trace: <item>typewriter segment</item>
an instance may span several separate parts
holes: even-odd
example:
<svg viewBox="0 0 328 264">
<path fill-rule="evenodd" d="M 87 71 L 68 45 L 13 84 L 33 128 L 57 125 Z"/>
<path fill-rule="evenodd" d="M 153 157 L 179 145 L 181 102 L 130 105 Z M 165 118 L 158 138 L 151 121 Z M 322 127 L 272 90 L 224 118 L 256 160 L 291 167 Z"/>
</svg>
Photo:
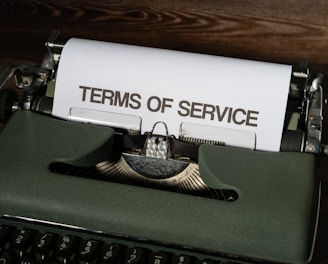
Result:
<svg viewBox="0 0 328 264">
<path fill-rule="evenodd" d="M 240 130 L 233 127 L 218 127 L 195 122 L 181 122 L 174 132 L 170 131 L 169 120 L 151 120 L 153 128 L 142 132 L 143 117 L 131 114 L 111 112 L 81 107 L 78 103 L 63 110 L 68 118 L 55 114 L 60 60 L 64 58 L 65 43 L 57 40 L 59 32 L 54 30 L 46 43 L 47 52 L 40 66 L 20 65 L 9 66 L 0 72 L 0 122 L 4 123 L 0 136 L 1 164 L 0 197 L 0 264 L 15 263 L 83 263 L 218 264 L 267 263 L 307 263 L 312 257 L 317 225 L 321 191 L 317 163 L 320 154 L 328 154 L 328 147 L 321 143 L 323 124 L 323 93 L 324 75 L 310 73 L 307 63 L 285 67 L 283 80 L 287 79 L 285 93 L 288 98 L 283 111 L 279 111 L 281 132 L 275 139 L 274 150 L 257 149 L 259 130 Z M 239 123 L 253 128 L 260 123 L 258 110 L 240 107 L 198 103 L 183 101 L 181 114 L 197 119 L 198 110 L 207 117 L 226 118 L 231 123 Z M 73 86 L 96 104 L 98 96 L 108 97 L 107 90 L 81 85 Z M 118 102 L 128 109 L 138 106 L 138 93 L 122 92 L 130 101 Z M 171 110 L 170 98 L 164 97 L 167 108 Z"/>
<path fill-rule="evenodd" d="M 69 174 L 82 177 L 87 177 L 109 181 L 134 184 L 156 188 L 228 200 L 235 200 L 238 195 L 232 191 L 216 190 L 206 187 L 199 174 L 197 162 L 198 148 L 201 144 L 226 145 L 229 139 L 216 140 L 201 138 L 199 132 L 195 133 L 197 126 L 181 126 L 181 134 L 177 140 L 170 135 L 165 123 L 160 120 L 154 124 L 153 130 L 144 135 L 140 135 L 138 131 L 114 126 L 118 142 L 124 142 L 117 150 L 122 154 L 111 160 L 104 161 L 90 168 L 80 168 L 72 167 L 68 164 L 52 164 L 50 167 L 53 172 Z M 0 117 L 2 122 L 6 122 L 12 113 L 18 110 L 29 110 L 51 116 L 56 78 L 56 71 L 64 43 L 55 40 L 59 33 L 54 30 L 46 44 L 48 51 L 40 67 L 26 65 L 10 66 L 0 73 Z M 318 153 L 324 151 L 325 147 L 321 145 L 322 117 L 322 90 L 321 83 L 323 78 L 322 74 L 312 77 L 305 62 L 294 68 L 291 82 L 281 146 L 281 151 L 288 151 Z M 252 134 L 248 134 L 245 148 L 250 148 L 256 144 Z M 155 127 L 165 125 L 166 135 L 158 135 L 154 134 Z M 14 79 L 17 89 L 9 89 L 7 83 L 10 79 Z M 205 128 L 211 134 L 221 133 L 220 128 L 211 132 L 211 128 Z M 238 131 L 230 130 L 228 134 L 235 133 L 234 137 L 239 138 Z M 20 96 L 16 95 L 17 90 Z M 222 135 L 228 132 L 223 131 Z"/>
<path fill-rule="evenodd" d="M 0 218 L 0 264 L 19 263 L 24 263 L 28 264 L 37 263 L 47 263 L 51 264 L 60 263 L 66 264 L 73 263 L 85 264 L 90 263 L 108 264 L 112 263 L 123 264 L 142 264 L 146 263 L 155 264 L 233 264 L 243 263 L 237 260 L 233 262 L 224 258 L 218 258 L 208 254 L 198 253 L 197 249 L 189 249 L 177 246 L 163 245 L 157 242 L 139 240 L 135 238 L 125 238 L 106 233 L 101 233 L 90 230 L 85 230 L 72 226 L 62 226 L 55 223 L 40 222 L 33 219 L 21 219 L 9 217 Z"/>
</svg>

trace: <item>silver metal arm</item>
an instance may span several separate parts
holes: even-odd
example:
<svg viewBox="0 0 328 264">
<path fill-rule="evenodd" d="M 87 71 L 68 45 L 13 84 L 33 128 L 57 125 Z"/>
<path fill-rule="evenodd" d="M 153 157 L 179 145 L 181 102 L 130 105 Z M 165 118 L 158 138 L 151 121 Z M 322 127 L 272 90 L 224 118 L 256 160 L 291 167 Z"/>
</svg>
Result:
<svg viewBox="0 0 328 264">
<path fill-rule="evenodd" d="M 7 66 L 4 70 L 0 72 L 0 91 L 11 77 L 15 76 L 16 86 L 22 89 L 24 85 L 30 85 L 33 80 L 33 79 L 37 77 L 45 81 L 48 79 L 50 73 L 49 70 L 44 69 L 37 67 L 29 65 L 20 65 L 18 66 L 14 65 L 10 65 L 12 66 Z"/>
</svg>

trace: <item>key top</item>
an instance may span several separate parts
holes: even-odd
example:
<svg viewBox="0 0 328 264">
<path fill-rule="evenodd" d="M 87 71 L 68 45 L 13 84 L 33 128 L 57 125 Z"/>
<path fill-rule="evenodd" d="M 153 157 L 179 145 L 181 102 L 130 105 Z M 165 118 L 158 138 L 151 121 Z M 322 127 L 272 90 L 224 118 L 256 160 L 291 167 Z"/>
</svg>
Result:
<svg viewBox="0 0 328 264">
<path fill-rule="evenodd" d="M 128 248 L 125 254 L 125 258 L 123 263 L 126 264 L 143 264 L 146 257 L 146 250 L 142 248 Z"/>
<path fill-rule="evenodd" d="M 8 243 L 9 233 L 9 227 L 5 226 L 0 226 L 0 253 L 4 247 L 6 243 L 7 241 Z"/>
<path fill-rule="evenodd" d="M 33 246 L 33 251 L 37 254 L 43 255 L 45 254 L 49 254 L 52 248 L 52 245 L 54 241 L 54 237 L 53 234 L 45 233 L 37 233 L 34 239 Z"/>
<path fill-rule="evenodd" d="M 32 250 L 35 255 L 37 261 L 39 262 L 43 262 L 51 260 L 53 257 L 53 252 L 55 241 L 55 235 L 50 233 L 37 233 L 33 241 Z"/>
<path fill-rule="evenodd" d="M 58 237 L 56 244 L 56 254 L 59 260 L 62 261 L 67 262 L 68 259 L 72 258 L 73 254 L 74 255 L 77 242 L 77 238 L 73 236 L 67 235 L 62 236 Z"/>
<path fill-rule="evenodd" d="M 122 255 L 123 255 L 123 251 L 125 247 L 121 245 L 117 244 L 107 244 L 103 245 L 101 253 L 100 258 L 101 263 L 107 264 L 112 263 L 121 263 Z"/>
<path fill-rule="evenodd" d="M 178 256 L 179 255 L 173 255 L 171 263 L 174 264 L 189 264 L 194 263 L 194 258 L 189 256 L 182 255 Z"/>
<path fill-rule="evenodd" d="M 169 254 L 164 252 L 151 252 L 149 256 L 148 264 L 168 264 L 169 262 Z"/>
<path fill-rule="evenodd" d="M 96 261 L 98 250 L 99 243 L 97 241 L 93 240 L 83 240 L 80 245 L 79 252 L 79 260 L 83 261 L 88 262 Z"/>
<path fill-rule="evenodd" d="M 3 264 L 11 264 L 15 263 L 13 256 L 6 254 L 0 254 L 0 263 Z"/>
<path fill-rule="evenodd" d="M 11 247 L 12 245 L 13 249 L 21 251 L 26 251 L 30 246 L 30 240 L 32 236 L 32 231 L 28 229 L 15 229 L 13 233 Z"/>
</svg>

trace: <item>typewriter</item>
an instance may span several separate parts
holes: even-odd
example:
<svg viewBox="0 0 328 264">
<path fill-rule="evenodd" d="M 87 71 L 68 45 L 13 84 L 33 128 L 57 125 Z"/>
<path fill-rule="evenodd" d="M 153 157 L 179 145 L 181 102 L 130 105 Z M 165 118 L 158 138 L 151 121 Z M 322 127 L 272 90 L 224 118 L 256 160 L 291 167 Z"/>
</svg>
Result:
<svg viewBox="0 0 328 264">
<path fill-rule="evenodd" d="M 288 85 L 286 108 L 282 109 L 283 119 L 278 150 L 274 151 L 258 148 L 259 139 L 257 133 L 232 129 L 185 123 L 176 136 L 172 135 L 167 121 L 153 119 L 145 132 L 139 127 L 148 121 L 144 116 L 102 111 L 73 105 L 74 97 L 67 86 L 59 88 L 66 70 L 70 79 L 76 79 L 70 71 L 72 67 L 61 68 L 69 43 L 58 41 L 58 32 L 54 30 L 46 43 L 47 52 L 40 66 L 25 65 L 9 66 L 0 72 L 0 119 L 5 124 L 0 135 L 0 179 L 0 263 L 176 263 L 306 263 L 311 260 L 317 227 L 320 196 L 320 182 L 317 175 L 319 154 L 328 150 L 321 144 L 322 122 L 322 74 L 311 74 L 305 62 L 292 68 Z M 95 101 L 98 106 L 104 91 L 84 83 L 77 88 L 85 100 Z M 235 110 L 235 121 L 241 122 L 240 115 L 245 114 L 243 121 L 254 127 L 257 111 L 244 112 Z M 131 108 L 139 106 L 138 93 L 129 92 Z M 57 113 L 65 103 L 72 106 L 66 116 Z M 188 114 L 186 101 L 180 108 L 182 114 Z M 106 79 L 115 78 L 111 68 Z M 211 106 L 207 103 L 206 114 L 210 115 Z M 194 115 L 200 114 L 196 103 Z M 15 87 L 10 86 L 11 80 L 15 80 Z M 163 50 L 150 49 L 157 54 Z M 225 108 L 228 116 L 232 108 Z M 172 105 L 172 101 L 166 100 L 166 105 Z M 152 67 L 147 67 L 147 71 L 153 72 Z M 122 45 L 129 50 L 134 47 Z"/>
</svg>

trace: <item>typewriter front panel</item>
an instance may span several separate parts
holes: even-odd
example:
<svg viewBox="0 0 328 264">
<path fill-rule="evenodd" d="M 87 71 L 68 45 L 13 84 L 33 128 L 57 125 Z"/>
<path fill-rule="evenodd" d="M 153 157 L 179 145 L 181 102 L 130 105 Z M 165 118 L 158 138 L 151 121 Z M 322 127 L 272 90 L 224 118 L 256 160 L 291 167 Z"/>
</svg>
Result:
<svg viewBox="0 0 328 264">
<path fill-rule="evenodd" d="M 22 111 L 15 113 L 1 134 L 0 148 L 9 150 L 1 154 L 1 172 L 0 210 L 1 214 L 38 219 L 95 230 L 177 245 L 235 256 L 240 256 L 276 262 L 298 263 L 307 261 L 311 257 L 316 224 L 319 193 L 319 184 L 315 176 L 315 157 L 309 154 L 293 153 L 280 154 L 276 153 L 263 154 L 235 149 L 203 146 L 200 151 L 201 171 L 205 181 L 212 187 L 233 189 L 240 195 L 236 201 L 230 202 L 134 186 L 68 176 L 50 172 L 48 165 L 55 161 L 64 161 L 78 165 L 88 160 L 99 161 L 111 155 L 113 130 L 99 126 L 91 126 L 53 119 L 35 113 Z M 248 166 L 255 161 L 258 166 Z M 240 159 L 236 160 L 236 155 L 240 155 Z"/>
</svg>

